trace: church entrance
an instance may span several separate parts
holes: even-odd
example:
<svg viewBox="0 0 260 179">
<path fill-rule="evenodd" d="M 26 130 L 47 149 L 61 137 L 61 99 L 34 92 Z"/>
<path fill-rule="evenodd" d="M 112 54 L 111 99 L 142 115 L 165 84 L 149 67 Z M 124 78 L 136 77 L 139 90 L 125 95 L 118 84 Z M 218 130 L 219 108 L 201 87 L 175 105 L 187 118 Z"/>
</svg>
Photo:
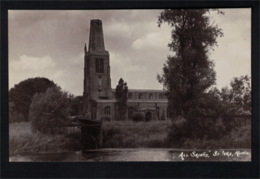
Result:
<svg viewBox="0 0 260 179">
<path fill-rule="evenodd" d="M 147 121 L 151 121 L 152 116 L 151 112 L 147 112 L 145 115 L 145 119 L 146 123 Z"/>
</svg>

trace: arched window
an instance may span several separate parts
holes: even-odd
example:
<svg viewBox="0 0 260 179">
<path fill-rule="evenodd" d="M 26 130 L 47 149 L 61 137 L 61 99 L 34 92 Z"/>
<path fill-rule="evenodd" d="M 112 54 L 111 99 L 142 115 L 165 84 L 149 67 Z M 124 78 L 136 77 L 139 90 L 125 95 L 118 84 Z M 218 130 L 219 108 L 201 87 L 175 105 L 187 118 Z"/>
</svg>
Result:
<svg viewBox="0 0 260 179">
<path fill-rule="evenodd" d="M 105 116 L 106 115 L 110 115 L 111 114 L 111 110 L 110 106 L 106 106 L 104 109 Z"/>
<path fill-rule="evenodd" d="M 134 111 L 133 107 L 129 107 L 128 110 L 128 118 L 132 118 L 133 116 L 133 111 Z"/>
<path fill-rule="evenodd" d="M 97 58 L 96 61 L 96 72 L 99 73 L 103 73 L 104 71 L 104 64 L 102 63 L 104 63 L 102 58 Z"/>
</svg>

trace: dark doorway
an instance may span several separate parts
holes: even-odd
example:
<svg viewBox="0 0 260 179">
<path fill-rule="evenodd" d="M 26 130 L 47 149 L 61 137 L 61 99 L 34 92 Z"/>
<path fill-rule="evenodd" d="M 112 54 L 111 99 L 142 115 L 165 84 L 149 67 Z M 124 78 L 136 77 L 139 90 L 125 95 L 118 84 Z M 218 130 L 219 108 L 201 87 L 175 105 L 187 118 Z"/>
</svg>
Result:
<svg viewBox="0 0 260 179">
<path fill-rule="evenodd" d="M 151 113 L 152 112 L 147 112 L 145 115 L 145 119 L 146 123 L 147 121 L 151 121 L 152 116 Z"/>
</svg>

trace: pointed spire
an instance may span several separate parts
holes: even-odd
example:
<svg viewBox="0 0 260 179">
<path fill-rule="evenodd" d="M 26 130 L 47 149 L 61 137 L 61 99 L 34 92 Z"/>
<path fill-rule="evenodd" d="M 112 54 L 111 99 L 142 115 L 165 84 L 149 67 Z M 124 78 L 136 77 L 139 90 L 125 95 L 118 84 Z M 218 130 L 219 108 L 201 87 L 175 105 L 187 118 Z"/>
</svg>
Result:
<svg viewBox="0 0 260 179">
<path fill-rule="evenodd" d="M 91 20 L 90 24 L 90 28 L 89 45 L 89 51 L 105 51 L 104 39 L 103 34 L 102 21 L 98 19 L 93 19 L 95 20 Z"/>
</svg>

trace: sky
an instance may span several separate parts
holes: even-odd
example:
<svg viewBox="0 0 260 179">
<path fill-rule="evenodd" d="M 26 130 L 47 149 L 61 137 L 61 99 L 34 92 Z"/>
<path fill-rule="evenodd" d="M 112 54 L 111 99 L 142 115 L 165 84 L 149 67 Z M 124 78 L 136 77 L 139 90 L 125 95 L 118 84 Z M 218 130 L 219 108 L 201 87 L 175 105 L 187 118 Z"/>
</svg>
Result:
<svg viewBox="0 0 260 179">
<path fill-rule="evenodd" d="M 115 88 L 118 82 L 121 77 L 127 82 L 129 89 L 162 89 L 162 85 L 156 80 L 157 74 L 162 74 L 162 68 L 168 56 L 174 54 L 169 49 L 167 45 L 171 40 L 171 28 L 165 23 L 159 28 L 157 23 L 159 14 L 164 10 L 159 9 L 157 10 L 8 10 L 9 74 L 9 89 L 20 82 L 29 78 L 40 77 L 45 77 L 53 81 L 57 84 L 64 90 L 75 95 L 83 95 L 84 43 L 88 44 L 90 24 L 90 19 L 98 19 L 102 20 L 105 45 L 105 49 L 110 53 L 111 81 L 112 88 Z M 221 9 L 226 15 L 222 15 L 215 13 L 211 13 L 212 23 L 217 24 L 223 31 L 224 37 L 217 39 L 218 46 L 214 47 L 214 50 L 210 51 L 209 58 L 214 61 L 216 74 L 216 86 L 220 89 L 225 86 L 229 86 L 231 80 L 235 77 L 243 75 L 247 75 L 251 76 L 251 9 L 247 8 L 239 9 Z"/>
</svg>

